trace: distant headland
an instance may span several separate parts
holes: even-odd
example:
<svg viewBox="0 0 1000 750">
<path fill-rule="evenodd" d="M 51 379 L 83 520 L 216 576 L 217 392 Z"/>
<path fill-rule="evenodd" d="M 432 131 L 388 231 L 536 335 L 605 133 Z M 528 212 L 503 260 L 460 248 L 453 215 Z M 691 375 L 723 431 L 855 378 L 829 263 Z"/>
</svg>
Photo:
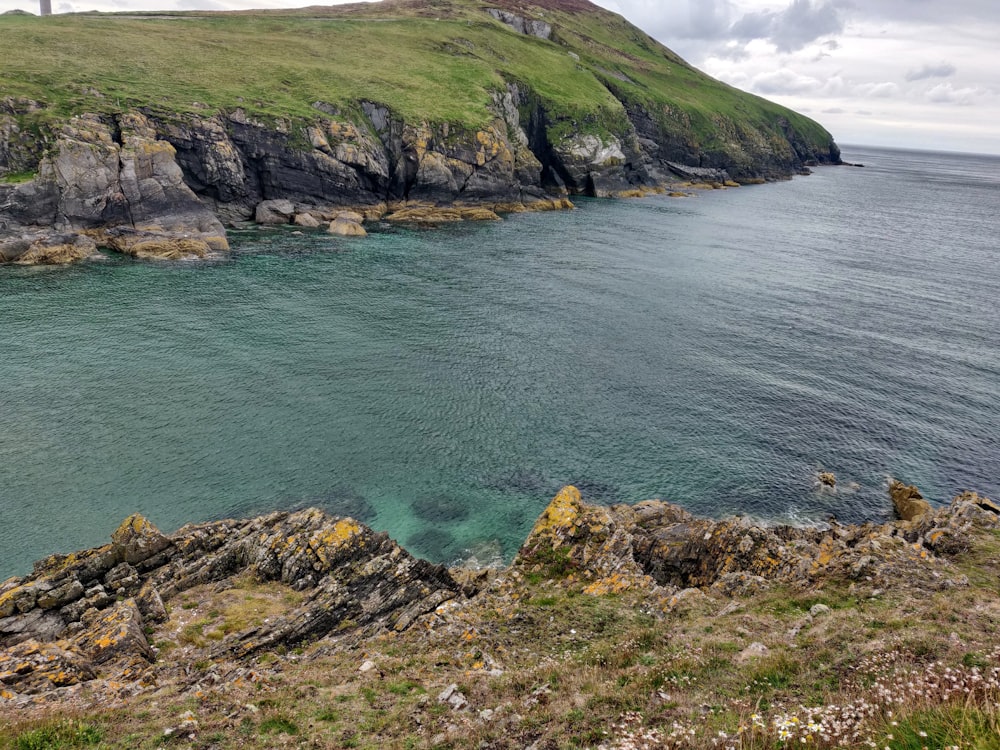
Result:
<svg viewBox="0 0 1000 750">
<path fill-rule="evenodd" d="M 840 152 L 829 133 L 807 117 L 709 78 L 621 17 L 583 0 L 538 0 L 529 3 L 470 0 L 389 0 L 379 3 L 240 13 L 73 14 L 42 17 L 14 14 L 0 17 L 6 43 L 20 52 L 0 62 L 6 93 L 0 101 L 0 262 L 63 263 L 87 257 L 100 247 L 144 258 L 198 257 L 227 250 L 226 227 L 249 221 L 325 228 L 338 235 L 363 235 L 365 222 L 377 219 L 430 224 L 467 219 L 496 219 L 508 212 L 569 208 L 571 196 L 633 196 L 694 186 L 721 187 L 786 178 L 818 164 L 840 163 Z"/>
</svg>

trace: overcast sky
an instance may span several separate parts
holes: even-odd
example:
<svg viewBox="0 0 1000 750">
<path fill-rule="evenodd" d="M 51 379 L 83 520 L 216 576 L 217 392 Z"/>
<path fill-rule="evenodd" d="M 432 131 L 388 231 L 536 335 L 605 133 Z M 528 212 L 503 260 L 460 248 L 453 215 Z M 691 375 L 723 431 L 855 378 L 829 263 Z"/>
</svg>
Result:
<svg viewBox="0 0 1000 750">
<path fill-rule="evenodd" d="M 863 144 L 993 153 L 1000 154 L 1000 0 L 598 0 L 599 5 L 620 13 L 703 70 L 723 80 L 801 111 L 824 124 L 841 144 Z M 303 0 L 51 0 L 55 11 L 166 9 L 241 9 L 257 7 L 298 7 L 314 3 Z M 37 2 L 0 0 L 0 12 L 20 7 L 37 13 Z"/>
</svg>

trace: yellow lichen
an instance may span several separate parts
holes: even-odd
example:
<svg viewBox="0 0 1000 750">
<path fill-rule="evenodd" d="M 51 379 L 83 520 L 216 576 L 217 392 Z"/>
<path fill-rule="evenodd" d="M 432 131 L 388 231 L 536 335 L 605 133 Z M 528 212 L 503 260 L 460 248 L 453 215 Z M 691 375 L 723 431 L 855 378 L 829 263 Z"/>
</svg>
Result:
<svg viewBox="0 0 1000 750">
<path fill-rule="evenodd" d="M 569 528 L 580 515 L 582 502 L 579 490 L 575 487 L 570 485 L 563 488 L 552 501 L 543 513 L 538 522 L 533 533 L 562 528 Z"/>
<path fill-rule="evenodd" d="M 630 580 L 617 573 L 614 573 L 609 576 L 600 579 L 584 587 L 583 593 L 590 595 L 600 596 L 612 594 L 619 594 L 630 589 L 633 586 Z"/>
</svg>

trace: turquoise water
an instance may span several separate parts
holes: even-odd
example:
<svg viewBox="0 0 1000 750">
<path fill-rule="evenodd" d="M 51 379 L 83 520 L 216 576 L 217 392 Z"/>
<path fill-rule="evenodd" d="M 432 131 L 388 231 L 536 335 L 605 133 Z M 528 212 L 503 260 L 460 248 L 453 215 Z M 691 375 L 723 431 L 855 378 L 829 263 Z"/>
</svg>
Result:
<svg viewBox="0 0 1000 750">
<path fill-rule="evenodd" d="M 122 517 L 138 510 L 166 531 L 187 522 L 311 505 L 360 517 L 426 557 L 447 562 L 467 554 L 511 556 L 548 500 L 563 483 L 576 482 L 592 500 L 607 502 L 663 497 L 702 514 L 746 513 L 764 519 L 812 522 L 834 514 L 844 522 L 888 517 L 885 481 L 890 474 L 917 484 L 937 502 L 967 487 L 1000 496 L 1000 159 L 845 148 L 845 157 L 867 168 L 823 168 L 808 178 L 681 199 L 581 202 L 578 210 L 426 231 L 383 227 L 362 241 L 272 230 L 236 234 L 230 258 L 208 262 L 154 264 L 111 257 L 69 268 L 0 268 L 0 577 L 25 573 L 41 555 L 103 543 Z M 831 495 L 813 487 L 818 469 L 835 471 L 842 489 Z"/>
</svg>

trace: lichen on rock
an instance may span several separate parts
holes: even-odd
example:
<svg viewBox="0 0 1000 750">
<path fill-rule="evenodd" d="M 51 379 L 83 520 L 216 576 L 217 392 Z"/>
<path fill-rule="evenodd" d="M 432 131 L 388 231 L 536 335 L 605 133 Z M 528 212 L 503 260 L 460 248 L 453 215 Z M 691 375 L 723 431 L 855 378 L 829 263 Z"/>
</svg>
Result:
<svg viewBox="0 0 1000 750">
<path fill-rule="evenodd" d="M 567 486 L 547 505 L 507 571 L 447 569 L 412 556 L 388 537 L 350 518 L 330 516 L 317 509 L 190 525 L 166 536 L 141 515 L 130 516 L 114 531 L 110 545 L 40 560 L 31 575 L 0 582 L 0 684 L 9 695 L 44 694 L 95 680 L 129 691 L 143 690 L 172 666 L 159 658 L 146 633 L 188 640 L 202 659 L 239 667 L 263 652 L 284 651 L 307 643 L 337 644 L 448 620 L 447 612 L 473 612 L 481 595 L 488 609 L 498 604 L 483 592 L 505 590 L 504 600 L 517 601 L 527 580 L 596 597 L 627 596 L 655 617 L 681 617 L 739 606 L 738 602 L 778 587 L 809 590 L 829 582 L 876 591 L 894 589 L 923 594 L 969 585 L 969 578 L 953 563 L 980 533 L 1000 530 L 1000 505 L 970 492 L 957 497 L 947 506 L 924 511 L 909 521 L 816 528 L 759 525 L 743 518 L 703 519 L 661 499 L 607 506 L 585 503 L 576 487 Z M 206 620 L 184 619 L 188 605 L 222 618 L 211 632 L 204 631 Z M 267 602 L 267 617 L 256 616 L 244 601 Z M 230 590 L 250 593 L 226 599 Z"/>
</svg>

